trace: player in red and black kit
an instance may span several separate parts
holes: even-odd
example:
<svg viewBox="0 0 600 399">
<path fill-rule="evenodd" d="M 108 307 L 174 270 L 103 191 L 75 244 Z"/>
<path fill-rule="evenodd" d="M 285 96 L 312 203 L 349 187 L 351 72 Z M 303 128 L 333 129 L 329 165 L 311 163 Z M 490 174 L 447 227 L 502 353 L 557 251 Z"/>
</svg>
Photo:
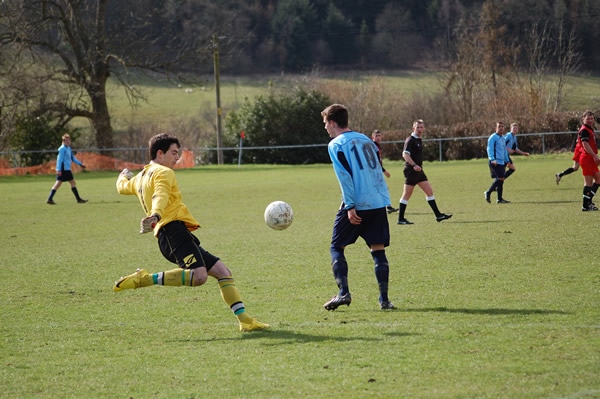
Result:
<svg viewBox="0 0 600 399">
<path fill-rule="evenodd" d="M 592 203 L 592 199 L 596 193 L 600 184 L 600 171 L 598 167 L 600 160 L 598 157 L 598 151 L 594 131 L 593 129 L 595 121 L 594 114 L 590 111 L 586 111 L 582 118 L 583 124 L 579 131 L 575 153 L 579 153 L 579 161 L 584 179 L 583 198 L 582 211 L 598 211 L 598 208 Z"/>
</svg>

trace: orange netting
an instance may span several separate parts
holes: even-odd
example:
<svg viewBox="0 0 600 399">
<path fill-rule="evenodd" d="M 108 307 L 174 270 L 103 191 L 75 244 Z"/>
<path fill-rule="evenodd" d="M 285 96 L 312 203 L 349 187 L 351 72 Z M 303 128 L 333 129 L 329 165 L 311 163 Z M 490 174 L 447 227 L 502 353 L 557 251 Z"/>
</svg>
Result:
<svg viewBox="0 0 600 399">
<path fill-rule="evenodd" d="M 76 156 L 86 167 L 87 171 L 113 170 L 119 171 L 125 168 L 132 170 L 139 170 L 143 168 L 144 164 L 140 164 L 123 161 L 119 159 L 93 153 L 79 152 Z M 44 164 L 27 167 L 15 168 L 11 168 L 8 159 L 0 159 L 0 176 L 35 174 L 33 175 L 55 174 L 56 161 L 52 161 Z M 175 166 L 175 169 L 190 168 L 195 166 L 194 155 L 192 151 L 185 149 L 181 151 L 180 159 Z M 74 164 L 71 167 L 74 173 L 79 172 L 82 168 Z"/>
</svg>

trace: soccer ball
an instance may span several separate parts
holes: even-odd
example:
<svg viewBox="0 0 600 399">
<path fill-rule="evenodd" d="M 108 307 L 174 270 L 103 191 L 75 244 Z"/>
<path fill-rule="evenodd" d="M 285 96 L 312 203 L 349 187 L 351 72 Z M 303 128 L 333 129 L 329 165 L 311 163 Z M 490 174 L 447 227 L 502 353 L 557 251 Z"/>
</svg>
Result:
<svg viewBox="0 0 600 399">
<path fill-rule="evenodd" d="M 283 201 L 274 201 L 267 206 L 264 213 L 264 218 L 267 225 L 271 228 L 277 230 L 283 230 L 289 227 L 293 220 L 293 211 L 290 205 Z"/>
</svg>

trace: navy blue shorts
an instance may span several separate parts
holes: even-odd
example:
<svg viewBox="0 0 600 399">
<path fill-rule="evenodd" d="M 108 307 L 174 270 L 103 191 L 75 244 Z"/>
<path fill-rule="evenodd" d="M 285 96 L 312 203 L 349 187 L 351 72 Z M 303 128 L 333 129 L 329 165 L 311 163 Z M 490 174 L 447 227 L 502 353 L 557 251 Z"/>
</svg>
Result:
<svg viewBox="0 0 600 399">
<path fill-rule="evenodd" d="M 74 180 L 74 178 L 72 172 L 73 171 L 67 170 L 63 171 L 62 170 L 60 175 L 57 174 L 56 180 L 63 182 L 66 182 Z"/>
<path fill-rule="evenodd" d="M 358 225 L 351 224 L 348 217 L 348 212 L 342 207 L 337 213 L 333 227 L 332 239 L 331 244 L 335 247 L 343 247 L 355 243 L 358 237 L 362 237 L 368 246 L 376 244 L 382 244 L 387 247 L 390 242 L 390 236 L 387 212 L 385 207 L 371 210 L 365 210 L 357 211 L 357 214 L 362 218 L 362 222 Z"/>
<path fill-rule="evenodd" d="M 506 165 L 502 164 L 497 164 L 494 166 L 490 161 L 489 164 L 491 178 L 498 179 L 503 178 L 505 177 Z"/>
<path fill-rule="evenodd" d="M 162 227 L 158 233 L 158 242 L 161 253 L 166 259 L 184 269 L 193 269 L 201 267 L 205 267 L 208 272 L 220 258 L 211 254 L 201 247 L 199 239 L 189 231 L 183 222 L 179 221 L 173 221 Z"/>
</svg>

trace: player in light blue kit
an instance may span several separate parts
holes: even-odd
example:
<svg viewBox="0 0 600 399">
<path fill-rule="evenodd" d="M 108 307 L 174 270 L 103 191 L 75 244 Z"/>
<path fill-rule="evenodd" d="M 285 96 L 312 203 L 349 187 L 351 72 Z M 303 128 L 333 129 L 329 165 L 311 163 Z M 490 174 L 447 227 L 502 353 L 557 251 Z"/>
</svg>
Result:
<svg viewBox="0 0 600 399">
<path fill-rule="evenodd" d="M 339 293 L 323 305 L 326 310 L 335 310 L 341 305 L 349 306 L 352 300 L 348 284 L 348 267 L 344 252 L 346 246 L 355 243 L 358 237 L 362 237 L 370 249 L 374 264 L 374 270 L 379 288 L 379 304 L 382 309 L 393 309 L 394 305 L 388 299 L 389 267 L 384 248 L 389 246 L 390 237 L 386 206 L 390 204 L 390 197 L 379 160 L 376 146 L 370 138 L 363 134 L 351 130 L 348 126 L 348 112 L 345 106 L 334 103 L 321 112 L 326 130 L 332 139 L 327 147 L 342 193 L 342 203 L 335 218 L 330 249 L 333 274 L 339 289 Z"/>
<path fill-rule="evenodd" d="M 507 164 L 508 169 L 505 174 L 505 180 L 517 170 L 512 160 L 511 155 L 518 154 L 518 155 L 529 156 L 529 153 L 521 150 L 518 145 L 517 136 L 516 136 L 519 131 L 519 125 L 516 123 L 512 123 L 510 126 L 511 130 L 504 136 L 507 150 L 509 155 L 509 161 Z"/>
<path fill-rule="evenodd" d="M 76 158 L 71 149 L 71 138 L 69 134 L 64 134 L 62 137 L 62 144 L 59 148 L 56 166 L 56 182 L 52 187 L 46 204 L 55 205 L 53 198 L 59 188 L 63 182 L 69 182 L 73 194 L 78 203 L 85 203 L 88 201 L 80 197 L 72 171 L 72 162 L 84 168 L 86 167 L 81 161 Z"/>
<path fill-rule="evenodd" d="M 494 181 L 488 190 L 484 192 L 485 199 L 489 203 L 491 203 L 490 195 L 493 191 L 497 191 L 498 198 L 496 203 L 503 204 L 511 202 L 506 200 L 503 197 L 503 186 L 505 178 L 505 171 L 506 165 L 509 161 L 508 153 L 505 140 L 503 136 L 505 129 L 503 122 L 497 122 L 496 127 L 496 132 L 489 136 L 487 144 L 487 151 L 489 163 L 489 168 L 491 173 L 491 177 L 495 179 Z"/>
</svg>

